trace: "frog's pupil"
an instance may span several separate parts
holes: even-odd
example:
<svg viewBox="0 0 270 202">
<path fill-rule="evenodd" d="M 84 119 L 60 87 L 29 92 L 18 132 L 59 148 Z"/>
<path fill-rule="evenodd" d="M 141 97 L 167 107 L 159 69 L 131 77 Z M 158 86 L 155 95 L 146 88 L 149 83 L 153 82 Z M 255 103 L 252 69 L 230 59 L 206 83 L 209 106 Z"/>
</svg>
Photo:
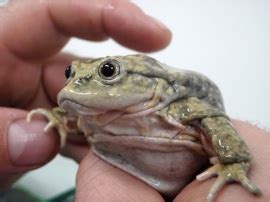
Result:
<svg viewBox="0 0 270 202">
<path fill-rule="evenodd" d="M 110 77 L 114 75 L 115 71 L 115 66 L 111 63 L 107 63 L 103 64 L 100 71 L 103 76 L 106 77 Z"/>
<path fill-rule="evenodd" d="M 72 70 L 72 66 L 70 64 L 65 70 L 65 77 L 68 79 L 71 75 Z"/>
</svg>

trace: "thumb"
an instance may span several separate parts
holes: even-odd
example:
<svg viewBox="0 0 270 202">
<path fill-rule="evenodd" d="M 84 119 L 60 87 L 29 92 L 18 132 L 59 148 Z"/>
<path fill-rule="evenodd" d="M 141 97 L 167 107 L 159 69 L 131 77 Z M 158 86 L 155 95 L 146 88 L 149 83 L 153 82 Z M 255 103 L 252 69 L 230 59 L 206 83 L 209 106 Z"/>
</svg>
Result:
<svg viewBox="0 0 270 202">
<path fill-rule="evenodd" d="M 29 170 L 39 167 L 47 162 L 55 156 L 58 150 L 58 145 L 59 145 L 57 137 L 53 132 L 48 133 L 42 132 L 47 122 L 40 120 L 34 120 L 28 124 L 26 120 L 27 111 L 17 109 L 5 108 L 0 108 L 0 176 L 1 180 L 0 187 L 12 182 L 11 178 L 14 178 L 14 175 L 21 174 Z"/>
</svg>

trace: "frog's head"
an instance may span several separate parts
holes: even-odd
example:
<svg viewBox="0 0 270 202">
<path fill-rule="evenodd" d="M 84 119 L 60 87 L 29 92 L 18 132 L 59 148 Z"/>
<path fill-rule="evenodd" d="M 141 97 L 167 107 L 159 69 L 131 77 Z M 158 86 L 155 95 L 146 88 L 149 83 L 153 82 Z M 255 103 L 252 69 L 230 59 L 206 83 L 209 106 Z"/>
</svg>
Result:
<svg viewBox="0 0 270 202">
<path fill-rule="evenodd" d="M 67 78 L 67 82 L 65 86 L 58 95 L 58 105 L 67 111 L 87 115 L 93 115 L 103 113 L 109 111 L 121 111 L 125 113 L 134 113 L 148 109 L 158 105 L 161 100 L 169 97 L 174 94 L 174 89 L 166 77 L 167 75 L 161 64 L 149 57 L 144 55 L 131 55 L 127 56 L 120 56 L 99 58 L 86 61 L 74 61 L 71 65 L 67 67 L 65 74 Z"/>
</svg>

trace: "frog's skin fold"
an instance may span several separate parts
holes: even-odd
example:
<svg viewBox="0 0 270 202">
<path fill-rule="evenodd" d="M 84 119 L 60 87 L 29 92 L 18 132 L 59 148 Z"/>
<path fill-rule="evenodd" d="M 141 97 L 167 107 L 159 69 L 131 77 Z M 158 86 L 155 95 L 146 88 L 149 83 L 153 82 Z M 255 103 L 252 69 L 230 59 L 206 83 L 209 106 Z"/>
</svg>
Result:
<svg viewBox="0 0 270 202">
<path fill-rule="evenodd" d="M 146 55 L 130 55 L 99 58 L 83 61 L 74 61 L 66 73 L 68 79 L 65 86 L 58 95 L 58 107 L 51 110 L 43 109 L 37 109 L 30 112 L 27 118 L 29 122 L 33 114 L 41 114 L 49 120 L 46 130 L 55 126 L 61 137 L 61 145 L 64 146 L 67 135 L 84 134 L 92 149 L 97 156 L 140 179 L 157 190 L 166 197 L 172 198 L 197 175 L 198 180 L 204 180 L 214 176 L 218 176 L 207 197 L 207 202 L 212 202 L 218 192 L 227 182 L 236 181 L 253 194 L 259 194 L 260 190 L 248 179 L 247 174 L 250 164 L 251 156 L 246 145 L 232 125 L 224 109 L 223 100 L 220 92 L 216 85 L 203 75 L 194 72 L 171 68 Z M 198 175 L 201 169 L 208 165 L 209 159 L 213 165 L 209 169 Z M 77 122 L 75 129 L 70 127 L 69 122 Z"/>
</svg>

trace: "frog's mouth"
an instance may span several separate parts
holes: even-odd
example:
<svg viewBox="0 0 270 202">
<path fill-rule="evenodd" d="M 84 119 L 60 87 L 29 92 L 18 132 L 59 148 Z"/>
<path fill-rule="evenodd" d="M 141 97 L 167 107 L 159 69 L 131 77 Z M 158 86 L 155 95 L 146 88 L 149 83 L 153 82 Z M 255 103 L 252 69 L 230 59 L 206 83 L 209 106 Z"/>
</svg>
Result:
<svg viewBox="0 0 270 202">
<path fill-rule="evenodd" d="M 165 107 L 179 97 L 176 93 L 174 96 L 167 97 L 166 99 L 162 99 L 161 97 L 154 95 L 153 95 L 151 99 L 133 105 L 125 108 L 114 110 L 95 108 L 76 103 L 76 102 L 67 99 L 59 101 L 59 106 L 72 114 L 78 114 L 88 116 L 102 115 L 103 114 L 107 116 L 111 113 L 113 112 L 115 115 L 115 112 L 123 117 L 128 118 L 133 118 L 138 117 L 145 116 L 161 109 Z"/>
<path fill-rule="evenodd" d="M 161 109 L 165 107 L 169 104 L 175 100 L 179 98 L 178 88 L 165 84 L 161 81 L 157 80 L 154 87 L 149 90 L 146 90 L 144 94 L 141 94 L 137 97 L 133 95 L 129 98 L 123 97 L 123 99 L 119 98 L 119 96 L 112 96 L 108 95 L 104 96 L 104 100 L 96 99 L 97 95 L 96 97 L 93 93 L 93 96 L 89 98 L 83 98 L 81 94 L 76 97 L 76 94 L 72 95 L 66 90 L 62 90 L 58 95 L 58 102 L 59 106 L 65 110 L 74 114 L 79 114 L 89 116 L 104 114 L 108 115 L 112 111 L 117 111 L 127 118 L 131 118 L 145 116 Z M 83 102 L 76 102 L 80 96 Z"/>
<path fill-rule="evenodd" d="M 65 100 L 60 103 L 59 102 L 59 106 L 70 113 L 71 115 L 78 116 L 78 115 L 83 116 L 90 118 L 90 117 L 94 117 L 96 121 L 96 124 L 101 125 L 105 125 L 109 123 L 117 118 L 119 118 L 124 112 L 119 110 L 119 111 L 116 110 L 110 111 L 102 109 L 97 109 L 84 106 L 73 101 L 67 100 Z"/>
<path fill-rule="evenodd" d="M 125 118 L 130 119 L 145 116 L 156 111 L 160 108 L 164 107 L 164 104 L 158 105 L 155 106 L 151 108 L 147 107 L 142 108 L 148 104 L 149 104 L 149 101 L 126 108 L 125 109 L 113 110 L 97 109 L 82 105 L 70 100 L 63 100 L 63 101 L 59 103 L 59 106 L 70 113 L 68 114 L 76 116 L 78 115 L 88 117 L 95 117 L 96 124 L 105 126 L 104 125 L 108 124 L 114 120 L 121 117 L 121 118 Z"/>
<path fill-rule="evenodd" d="M 59 103 L 59 105 L 60 107 L 69 112 L 72 114 L 79 114 L 89 116 L 97 115 L 106 113 L 106 110 L 90 108 L 91 107 L 84 106 L 73 101 L 69 100 L 64 100 Z"/>
</svg>

